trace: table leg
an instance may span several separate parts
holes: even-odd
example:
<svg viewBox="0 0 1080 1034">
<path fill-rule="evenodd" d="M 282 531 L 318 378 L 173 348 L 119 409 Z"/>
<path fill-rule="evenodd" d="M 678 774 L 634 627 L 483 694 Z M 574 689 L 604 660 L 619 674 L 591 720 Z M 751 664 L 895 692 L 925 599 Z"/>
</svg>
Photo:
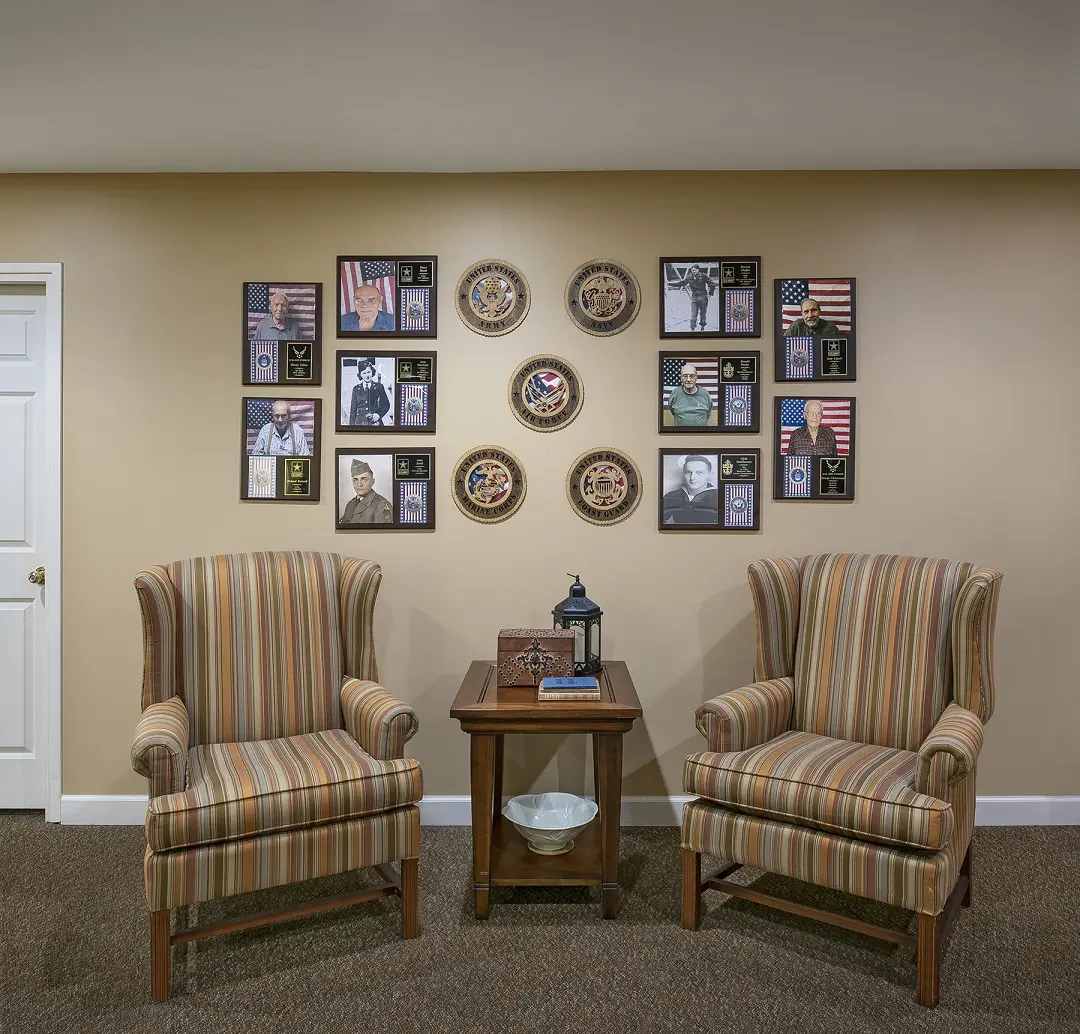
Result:
<svg viewBox="0 0 1080 1034">
<path fill-rule="evenodd" d="M 494 754 L 493 797 L 494 817 L 496 821 L 502 810 L 503 782 L 504 734 L 494 734 Z"/>
<path fill-rule="evenodd" d="M 606 919 L 615 918 L 618 902 L 618 882 L 619 848 L 622 774 L 622 734 L 599 734 L 600 747 L 599 778 L 599 797 L 601 832 L 601 854 L 603 913 Z"/>
<path fill-rule="evenodd" d="M 495 735 L 473 733 L 470 738 L 472 821 L 473 846 L 474 910 L 477 919 L 488 918 L 493 815 L 492 809 L 494 784 Z"/>
<path fill-rule="evenodd" d="M 593 733 L 591 738 L 592 740 L 593 764 L 594 790 L 594 799 L 599 806 L 600 798 L 599 788 L 600 784 L 600 739 L 599 734 Z"/>
</svg>

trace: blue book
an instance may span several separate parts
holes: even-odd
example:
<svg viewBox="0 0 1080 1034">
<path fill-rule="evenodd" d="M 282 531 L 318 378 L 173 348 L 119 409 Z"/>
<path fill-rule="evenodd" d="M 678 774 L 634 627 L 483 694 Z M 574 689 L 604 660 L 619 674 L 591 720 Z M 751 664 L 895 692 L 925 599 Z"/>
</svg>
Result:
<svg viewBox="0 0 1080 1034">
<path fill-rule="evenodd" d="M 565 690 L 598 689 L 597 679 L 593 676 L 582 676 L 580 677 L 544 677 L 541 682 L 541 688 L 552 690 Z"/>
</svg>

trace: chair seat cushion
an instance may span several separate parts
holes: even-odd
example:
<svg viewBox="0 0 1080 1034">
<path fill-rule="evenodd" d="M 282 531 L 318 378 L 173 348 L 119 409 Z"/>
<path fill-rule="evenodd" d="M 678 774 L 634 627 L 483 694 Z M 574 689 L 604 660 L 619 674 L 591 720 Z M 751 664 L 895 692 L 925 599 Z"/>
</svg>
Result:
<svg viewBox="0 0 1080 1034">
<path fill-rule="evenodd" d="M 684 773 L 686 791 L 741 812 L 823 830 L 872 842 L 928 850 L 939 850 L 948 842 L 954 826 L 950 803 L 914 790 L 918 754 L 906 750 L 847 741 L 794 730 L 753 748 L 736 752 L 700 752 L 687 757 Z"/>
<path fill-rule="evenodd" d="M 272 740 L 200 745 L 189 751 L 187 790 L 151 799 L 146 822 L 147 841 L 153 852 L 202 845 L 310 826 L 381 812 L 420 801 L 423 791 L 420 765 L 413 759 L 377 760 L 368 755 L 346 731 L 337 729 Z"/>
</svg>

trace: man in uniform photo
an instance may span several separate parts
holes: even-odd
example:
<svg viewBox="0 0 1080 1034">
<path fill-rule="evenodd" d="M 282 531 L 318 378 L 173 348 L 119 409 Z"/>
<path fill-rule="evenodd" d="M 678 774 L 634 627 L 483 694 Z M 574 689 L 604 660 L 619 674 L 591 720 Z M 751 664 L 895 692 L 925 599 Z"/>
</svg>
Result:
<svg viewBox="0 0 1080 1034">
<path fill-rule="evenodd" d="M 352 484 L 356 495 L 346 505 L 342 519 L 342 523 L 369 524 L 388 524 L 393 522 L 392 503 L 374 490 L 375 477 L 369 464 L 364 460 L 353 459 L 351 465 Z"/>
<path fill-rule="evenodd" d="M 689 327 L 690 331 L 695 331 L 695 320 L 697 320 L 699 330 L 704 331 L 709 300 L 714 294 L 718 286 L 700 266 L 692 264 L 685 278 L 675 281 L 669 281 L 666 286 L 670 289 L 687 288 L 690 296 L 690 316 Z"/>
<path fill-rule="evenodd" d="M 663 498 L 663 524 L 717 524 L 719 511 L 719 492 L 711 485 L 713 465 L 708 457 L 701 455 L 689 455 L 682 463 L 683 484 L 678 488 L 665 494 Z"/>
</svg>

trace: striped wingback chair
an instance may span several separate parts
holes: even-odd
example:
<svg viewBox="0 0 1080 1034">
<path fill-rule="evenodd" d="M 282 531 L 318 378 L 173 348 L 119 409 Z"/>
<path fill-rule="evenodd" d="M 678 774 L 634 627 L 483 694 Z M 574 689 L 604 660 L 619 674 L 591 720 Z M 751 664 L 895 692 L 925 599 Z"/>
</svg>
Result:
<svg viewBox="0 0 1080 1034">
<path fill-rule="evenodd" d="M 702 703 L 695 717 L 709 748 L 685 759 L 685 791 L 697 797 L 685 806 L 682 825 L 684 928 L 699 926 L 701 890 L 711 888 L 906 945 L 916 949 L 918 1002 L 933 1007 L 938 1001 L 940 944 L 960 905 L 969 905 L 976 769 L 985 724 L 994 712 L 993 639 L 1001 572 L 964 562 L 888 555 L 830 554 L 756 561 L 748 570 L 758 629 L 754 683 Z M 724 878 L 744 865 L 898 906 L 918 914 L 916 933 L 880 927 L 765 894 Z M 702 880 L 701 853 L 720 859 L 720 867 Z"/>
<path fill-rule="evenodd" d="M 196 558 L 141 570 L 134 579 L 145 633 L 142 711 L 132 746 L 132 766 L 149 780 L 144 877 L 151 922 L 151 984 L 155 1000 L 169 998 L 171 944 L 393 894 L 401 897 L 401 933 L 406 939 L 418 935 L 419 806 L 423 778 L 417 761 L 404 757 L 405 744 L 418 728 L 414 711 L 379 685 L 371 624 L 382 571 L 375 562 L 316 552 L 265 552 Z M 269 913 L 171 932 L 171 908 L 367 867 L 380 871 L 380 886 Z"/>
</svg>

